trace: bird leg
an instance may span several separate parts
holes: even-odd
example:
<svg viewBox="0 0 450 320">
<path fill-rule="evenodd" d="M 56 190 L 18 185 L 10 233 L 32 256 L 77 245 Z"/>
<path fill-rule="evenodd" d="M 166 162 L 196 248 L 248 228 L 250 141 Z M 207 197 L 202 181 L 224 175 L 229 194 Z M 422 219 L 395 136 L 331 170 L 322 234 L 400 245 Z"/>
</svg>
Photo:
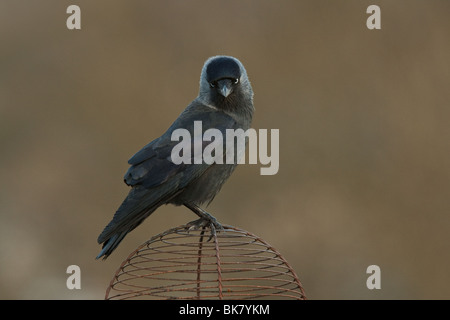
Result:
<svg viewBox="0 0 450 320">
<path fill-rule="evenodd" d="M 222 225 L 218 222 L 216 218 L 201 208 L 194 204 L 188 203 L 183 204 L 200 217 L 200 219 L 190 222 L 187 225 L 189 226 L 189 230 L 197 229 L 208 226 L 211 228 L 211 234 L 208 240 L 209 241 L 216 236 L 216 231 L 222 231 L 223 229 Z"/>
</svg>

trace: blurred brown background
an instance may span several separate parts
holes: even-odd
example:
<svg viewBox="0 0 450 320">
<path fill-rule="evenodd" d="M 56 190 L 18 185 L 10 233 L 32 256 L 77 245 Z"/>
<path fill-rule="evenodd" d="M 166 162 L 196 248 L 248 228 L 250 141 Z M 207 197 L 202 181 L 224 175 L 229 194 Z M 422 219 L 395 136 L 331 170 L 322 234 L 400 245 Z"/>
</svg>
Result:
<svg viewBox="0 0 450 320">
<path fill-rule="evenodd" d="M 100 249 L 95 240 L 129 191 L 121 179 L 128 167 L 127 160 L 139 149 L 164 131 L 197 94 L 201 66 L 209 56 L 220 54 L 234 55 L 245 64 L 255 92 L 256 111 L 253 128 L 280 129 L 280 170 L 276 176 L 259 176 L 260 165 L 241 165 L 208 209 L 222 222 L 240 227 L 260 236 L 280 251 L 295 269 L 310 299 L 450 299 L 450 18 L 450 1 L 364 1 L 358 0 L 336 1 L 192 1 L 16 1 L 0 1 L 0 299 L 102 299 L 113 273 L 128 254 L 151 236 L 196 218 L 188 209 L 170 206 L 162 207 L 126 238 L 107 261 L 94 260 Z M 81 6 L 81 31 L 71 31 L 66 28 L 66 7 L 72 3 Z M 381 6 L 381 30 L 366 29 L 366 9 L 371 3 Z M 381 290 L 366 289 L 366 268 L 373 263 L 381 267 Z M 75 264 L 81 267 L 81 290 L 66 289 L 66 267 Z"/>
</svg>

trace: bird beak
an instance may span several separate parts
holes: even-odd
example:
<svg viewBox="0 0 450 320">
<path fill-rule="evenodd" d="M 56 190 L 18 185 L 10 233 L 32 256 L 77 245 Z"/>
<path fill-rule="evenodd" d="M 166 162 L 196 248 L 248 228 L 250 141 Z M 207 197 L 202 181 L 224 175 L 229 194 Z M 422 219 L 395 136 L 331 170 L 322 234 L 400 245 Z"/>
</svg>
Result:
<svg viewBox="0 0 450 320">
<path fill-rule="evenodd" d="M 218 81 L 218 89 L 220 94 L 226 98 L 232 91 L 232 81 L 229 79 L 223 79 Z"/>
</svg>

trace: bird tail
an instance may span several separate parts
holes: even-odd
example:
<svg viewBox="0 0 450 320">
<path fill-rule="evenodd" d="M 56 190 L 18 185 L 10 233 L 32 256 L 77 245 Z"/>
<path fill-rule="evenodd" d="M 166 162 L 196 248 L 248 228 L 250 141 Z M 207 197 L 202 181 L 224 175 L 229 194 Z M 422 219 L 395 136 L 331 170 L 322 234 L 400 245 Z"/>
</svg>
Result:
<svg viewBox="0 0 450 320">
<path fill-rule="evenodd" d="M 123 239 L 128 233 L 128 231 L 123 231 L 123 232 L 115 234 L 110 238 L 104 242 L 103 246 L 101 251 L 96 258 L 97 259 L 98 259 L 102 257 L 104 261 L 117 247 Z"/>
<path fill-rule="evenodd" d="M 97 240 L 99 244 L 103 243 L 102 250 L 96 258 L 97 259 L 103 256 L 105 260 L 117 247 L 127 234 L 135 228 L 157 208 L 162 204 L 153 199 L 151 190 L 139 187 L 132 189 L 117 211 L 112 219 L 99 236 Z"/>
</svg>

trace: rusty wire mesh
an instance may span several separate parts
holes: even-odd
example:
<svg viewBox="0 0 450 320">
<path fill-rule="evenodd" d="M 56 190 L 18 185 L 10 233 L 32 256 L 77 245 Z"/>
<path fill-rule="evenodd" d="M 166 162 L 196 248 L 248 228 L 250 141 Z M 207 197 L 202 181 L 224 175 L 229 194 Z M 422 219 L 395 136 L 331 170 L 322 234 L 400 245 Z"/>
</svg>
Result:
<svg viewBox="0 0 450 320">
<path fill-rule="evenodd" d="M 169 230 L 153 237 L 133 251 L 121 265 L 115 274 L 106 292 L 105 299 L 295 299 L 299 300 L 306 299 L 302 285 L 294 271 L 283 257 L 272 247 L 262 239 L 244 230 L 235 227 L 223 225 L 224 230 L 220 232 L 209 241 L 211 229 L 207 228 L 196 230 L 187 230 L 187 226 L 183 225 Z"/>
</svg>

